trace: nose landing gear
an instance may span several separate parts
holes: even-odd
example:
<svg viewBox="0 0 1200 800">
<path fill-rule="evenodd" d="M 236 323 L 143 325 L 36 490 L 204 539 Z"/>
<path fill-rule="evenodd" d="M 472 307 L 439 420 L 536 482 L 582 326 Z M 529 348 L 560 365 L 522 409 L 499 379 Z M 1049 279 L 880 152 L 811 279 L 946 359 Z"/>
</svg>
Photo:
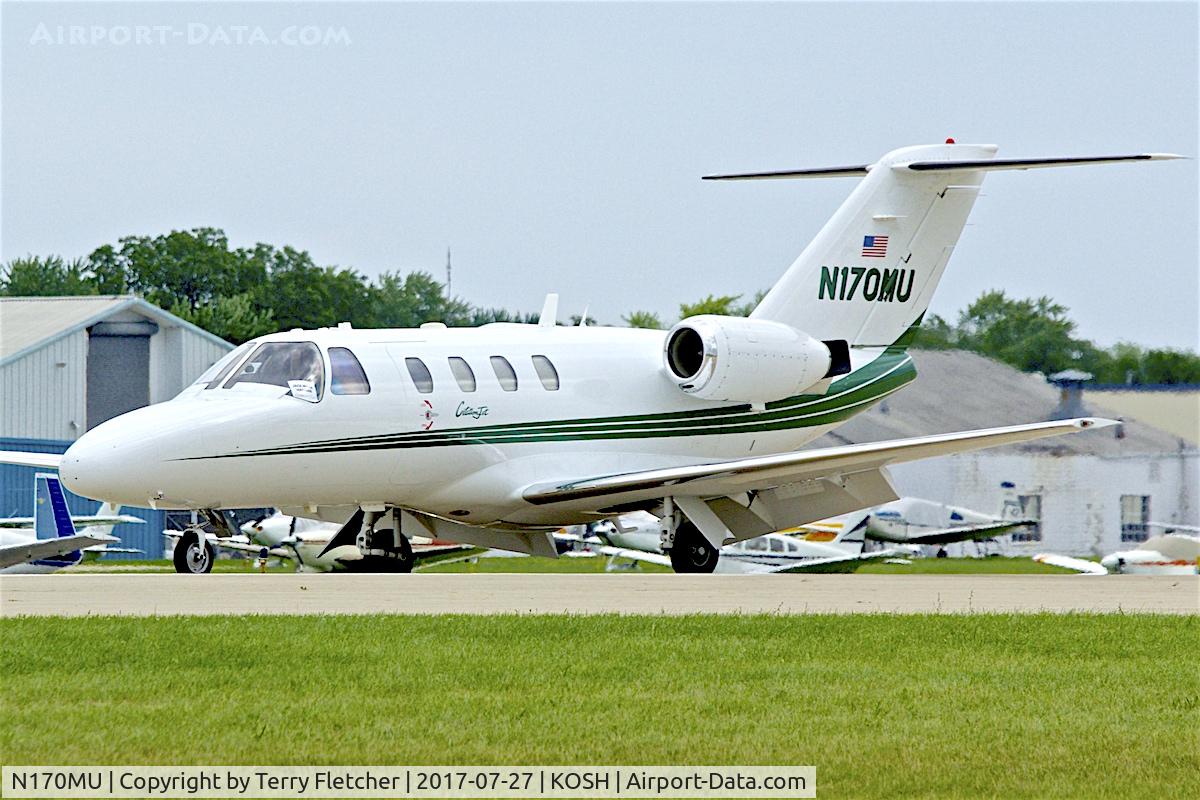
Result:
<svg viewBox="0 0 1200 800">
<path fill-rule="evenodd" d="M 202 540 L 203 532 L 195 529 L 190 529 L 183 534 L 177 542 L 173 551 L 173 564 L 177 573 L 192 574 L 205 574 L 211 572 L 216 555 L 213 547 L 206 539 Z"/>
</svg>

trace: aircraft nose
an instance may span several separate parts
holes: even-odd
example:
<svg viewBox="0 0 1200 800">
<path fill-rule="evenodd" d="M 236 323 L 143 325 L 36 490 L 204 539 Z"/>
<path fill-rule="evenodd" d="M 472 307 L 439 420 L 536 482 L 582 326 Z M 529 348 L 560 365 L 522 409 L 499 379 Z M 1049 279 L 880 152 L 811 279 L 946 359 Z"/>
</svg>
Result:
<svg viewBox="0 0 1200 800">
<path fill-rule="evenodd" d="M 118 504 L 146 506 L 149 498 L 148 487 L 153 484 L 153 477 L 160 464 L 160 442 L 147 424 L 151 407 L 126 414 L 108 421 L 87 432 L 68 448 L 62 459 L 59 472 L 63 484 L 71 491 L 82 496 Z"/>
</svg>

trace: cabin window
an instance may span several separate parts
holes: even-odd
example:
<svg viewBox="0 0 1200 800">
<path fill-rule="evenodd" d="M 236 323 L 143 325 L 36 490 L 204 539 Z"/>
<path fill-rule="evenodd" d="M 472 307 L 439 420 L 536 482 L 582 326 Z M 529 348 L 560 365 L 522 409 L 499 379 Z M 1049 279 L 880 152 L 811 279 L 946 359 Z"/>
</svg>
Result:
<svg viewBox="0 0 1200 800">
<path fill-rule="evenodd" d="M 467 361 L 460 357 L 449 357 L 448 360 L 451 371 L 460 388 L 464 392 L 475 392 L 477 387 L 476 379 L 473 371 Z"/>
<path fill-rule="evenodd" d="M 543 386 L 548 391 L 557 391 L 560 386 L 559 376 L 556 369 L 550 360 L 545 355 L 533 355 L 532 359 L 534 367 Z"/>
<path fill-rule="evenodd" d="M 771 552 L 776 553 L 780 553 L 784 552 L 784 544 L 782 540 L 775 538 L 769 539 Z"/>
<path fill-rule="evenodd" d="M 1148 523 L 1150 516 L 1150 497 L 1143 495 L 1121 495 L 1120 500 L 1121 524 L 1121 542 L 1145 542 L 1148 537 Z"/>
<path fill-rule="evenodd" d="M 502 389 L 509 392 L 516 391 L 518 387 L 518 381 L 517 376 L 510 362 L 505 358 L 501 356 L 491 356 L 490 361 L 497 379 Z"/>
<path fill-rule="evenodd" d="M 248 383 L 274 385 L 288 388 L 291 393 L 299 397 L 301 392 L 307 394 L 301 399 L 321 400 L 324 381 L 324 368 L 320 350 L 311 342 L 270 342 L 260 345 L 241 367 L 223 386 L 227 389 L 241 383 Z"/>
<path fill-rule="evenodd" d="M 420 358 L 412 357 L 406 357 L 405 362 L 411 378 L 418 392 L 427 394 L 433 392 L 433 381 L 431 373 L 425 364 Z"/>
<path fill-rule="evenodd" d="M 366 395 L 370 393 L 370 384 L 360 363 L 354 354 L 349 349 L 341 347 L 331 347 L 328 352 L 331 369 L 331 393 L 337 395 Z"/>
<path fill-rule="evenodd" d="M 224 381 L 242 358 L 252 347 L 252 343 L 245 343 L 227 354 L 211 366 L 193 384 L 206 383 L 205 389 L 214 389 Z"/>
<path fill-rule="evenodd" d="M 768 550 L 767 540 L 761 537 L 757 537 L 746 541 L 744 543 L 746 551 L 763 552 Z"/>
<path fill-rule="evenodd" d="M 1034 522 L 1023 529 L 1015 529 L 1011 536 L 1011 542 L 1042 542 L 1042 534 L 1040 524 L 1041 518 L 1042 498 L 1041 494 L 1030 494 L 1028 495 L 1018 495 L 1019 517 Z"/>
</svg>

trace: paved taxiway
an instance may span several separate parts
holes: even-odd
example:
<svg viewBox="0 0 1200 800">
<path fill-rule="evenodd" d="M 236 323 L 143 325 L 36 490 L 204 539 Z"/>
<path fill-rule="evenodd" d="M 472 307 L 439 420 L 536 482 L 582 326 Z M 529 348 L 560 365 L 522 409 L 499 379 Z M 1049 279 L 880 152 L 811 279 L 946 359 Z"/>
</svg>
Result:
<svg viewBox="0 0 1200 800">
<path fill-rule="evenodd" d="M 637 613 L 674 615 L 692 613 L 842 613 L 891 612 L 974 613 L 991 612 L 1102 612 L 1200 614 L 1200 576 L 1160 576 L 914 575 L 729 576 L 492 574 L 486 575 L 340 575 L 316 574 L 128 575 L 5 576 L 0 581 L 0 616 L 117 614 L 122 615 L 161 615 L 366 613 L 467 614 L 532 613 Z"/>
</svg>

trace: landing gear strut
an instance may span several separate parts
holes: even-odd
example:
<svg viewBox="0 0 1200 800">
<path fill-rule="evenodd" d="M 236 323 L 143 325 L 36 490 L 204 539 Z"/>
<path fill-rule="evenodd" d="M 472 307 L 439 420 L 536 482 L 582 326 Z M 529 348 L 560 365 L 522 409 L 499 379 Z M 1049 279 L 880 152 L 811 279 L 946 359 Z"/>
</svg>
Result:
<svg viewBox="0 0 1200 800">
<path fill-rule="evenodd" d="M 719 559 L 719 553 L 692 522 L 685 520 L 676 525 L 673 542 L 668 554 L 674 571 L 678 573 L 713 573 Z"/>
<path fill-rule="evenodd" d="M 211 572 L 216 555 L 213 546 L 206 540 L 202 540 L 203 532 L 195 529 L 190 529 L 183 534 L 177 542 L 173 551 L 173 563 L 177 573 L 192 574 L 203 574 Z"/>
</svg>

